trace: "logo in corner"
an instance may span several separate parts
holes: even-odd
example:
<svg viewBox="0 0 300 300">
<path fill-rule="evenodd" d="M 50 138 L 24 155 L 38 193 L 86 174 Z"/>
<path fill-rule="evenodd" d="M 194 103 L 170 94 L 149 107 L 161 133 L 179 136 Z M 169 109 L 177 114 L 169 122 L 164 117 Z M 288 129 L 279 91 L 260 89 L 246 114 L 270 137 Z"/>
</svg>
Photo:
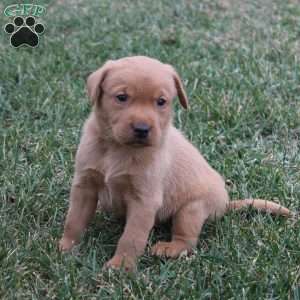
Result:
<svg viewBox="0 0 300 300">
<path fill-rule="evenodd" d="M 44 6 L 33 4 L 15 4 L 6 7 L 4 11 L 4 15 L 8 17 L 14 17 L 13 22 L 11 23 L 7 23 L 4 27 L 5 32 L 10 35 L 10 45 L 16 48 L 22 46 L 37 47 L 39 43 L 40 35 L 44 33 L 46 27 L 41 23 L 37 22 L 36 18 L 38 18 L 45 14 L 46 10 Z"/>
</svg>

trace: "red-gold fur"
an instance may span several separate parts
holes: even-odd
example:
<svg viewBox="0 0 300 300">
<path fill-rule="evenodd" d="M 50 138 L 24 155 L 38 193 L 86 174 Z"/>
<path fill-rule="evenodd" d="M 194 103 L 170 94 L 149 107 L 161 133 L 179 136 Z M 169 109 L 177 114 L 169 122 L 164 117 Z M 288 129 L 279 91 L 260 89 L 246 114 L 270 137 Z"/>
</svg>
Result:
<svg viewBox="0 0 300 300">
<path fill-rule="evenodd" d="M 123 265 L 127 269 L 134 268 L 137 257 L 143 253 L 149 233 L 155 223 L 172 217 L 172 242 L 159 242 L 152 247 L 152 254 L 176 257 L 195 246 L 202 226 L 207 219 L 223 215 L 227 209 L 236 209 L 249 204 L 272 212 L 289 215 L 289 211 L 271 202 L 255 200 L 239 201 L 230 203 L 223 179 L 206 161 L 199 152 L 172 124 L 172 101 L 177 95 L 182 106 L 187 109 L 188 101 L 179 76 L 171 66 L 147 57 L 137 56 L 108 62 L 89 77 L 87 83 L 88 94 L 94 108 L 84 127 L 76 158 L 75 173 L 71 190 L 70 205 L 65 225 L 64 234 L 60 242 L 60 249 L 66 251 L 79 241 L 80 236 L 95 212 L 98 202 L 102 210 L 111 211 L 126 218 L 126 225 L 117 247 L 115 255 L 106 265 L 117 269 Z M 140 121 L 150 126 L 149 136 L 141 143 L 136 142 L 132 127 Z M 128 100 L 120 102 L 117 98 L 118 94 L 128 94 Z M 162 97 L 166 102 L 165 106 L 159 106 L 156 101 Z"/>
</svg>

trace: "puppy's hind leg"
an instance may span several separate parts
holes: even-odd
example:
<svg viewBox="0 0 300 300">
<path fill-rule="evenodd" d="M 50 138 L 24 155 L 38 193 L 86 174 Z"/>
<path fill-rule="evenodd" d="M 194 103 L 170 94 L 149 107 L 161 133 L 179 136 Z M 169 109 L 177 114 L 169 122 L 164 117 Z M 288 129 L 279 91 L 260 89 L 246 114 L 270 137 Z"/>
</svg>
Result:
<svg viewBox="0 0 300 300">
<path fill-rule="evenodd" d="M 171 242 L 158 242 L 152 247 L 151 252 L 153 255 L 170 257 L 175 258 L 181 254 L 185 252 L 191 252 L 192 248 L 196 246 L 199 234 L 200 234 L 202 226 L 209 216 L 208 210 L 206 209 L 201 201 L 194 201 L 189 203 L 184 206 L 177 212 L 173 218 L 172 231 L 172 238 Z"/>
</svg>

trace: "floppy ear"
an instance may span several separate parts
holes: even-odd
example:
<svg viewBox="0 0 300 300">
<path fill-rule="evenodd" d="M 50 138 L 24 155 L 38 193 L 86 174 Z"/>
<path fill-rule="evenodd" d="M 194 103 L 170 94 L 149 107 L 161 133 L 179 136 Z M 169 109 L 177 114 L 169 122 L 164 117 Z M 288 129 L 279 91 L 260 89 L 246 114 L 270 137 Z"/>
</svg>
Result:
<svg viewBox="0 0 300 300">
<path fill-rule="evenodd" d="M 188 109 L 188 99 L 185 91 L 181 80 L 179 76 L 175 70 L 173 77 L 174 75 L 175 88 L 176 86 L 177 94 L 178 96 L 181 104 L 184 109 Z"/>
<path fill-rule="evenodd" d="M 107 74 L 107 73 L 111 67 L 112 61 L 107 61 L 103 66 L 88 76 L 86 87 L 87 86 L 88 97 L 89 96 L 91 104 L 94 105 L 101 97 L 102 92 L 101 85 Z"/>
<path fill-rule="evenodd" d="M 183 108 L 187 109 L 188 107 L 188 99 L 185 90 L 183 86 L 183 84 L 180 78 L 180 77 L 176 71 L 171 65 L 167 65 L 171 70 L 174 81 L 175 87 L 176 87 L 177 95 L 179 98 L 180 104 L 181 104 Z"/>
</svg>

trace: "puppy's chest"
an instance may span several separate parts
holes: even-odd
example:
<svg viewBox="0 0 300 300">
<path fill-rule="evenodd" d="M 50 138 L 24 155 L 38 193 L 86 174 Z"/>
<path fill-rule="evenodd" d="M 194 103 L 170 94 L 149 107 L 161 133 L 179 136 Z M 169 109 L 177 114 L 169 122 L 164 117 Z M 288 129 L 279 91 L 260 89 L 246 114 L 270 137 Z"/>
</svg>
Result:
<svg viewBox="0 0 300 300">
<path fill-rule="evenodd" d="M 128 192 L 128 188 L 130 185 L 128 176 L 120 176 L 109 180 L 104 184 L 104 188 L 99 191 L 99 204 L 102 210 L 112 212 L 118 216 L 124 216 L 126 213 L 126 207 L 125 196 Z"/>
</svg>

